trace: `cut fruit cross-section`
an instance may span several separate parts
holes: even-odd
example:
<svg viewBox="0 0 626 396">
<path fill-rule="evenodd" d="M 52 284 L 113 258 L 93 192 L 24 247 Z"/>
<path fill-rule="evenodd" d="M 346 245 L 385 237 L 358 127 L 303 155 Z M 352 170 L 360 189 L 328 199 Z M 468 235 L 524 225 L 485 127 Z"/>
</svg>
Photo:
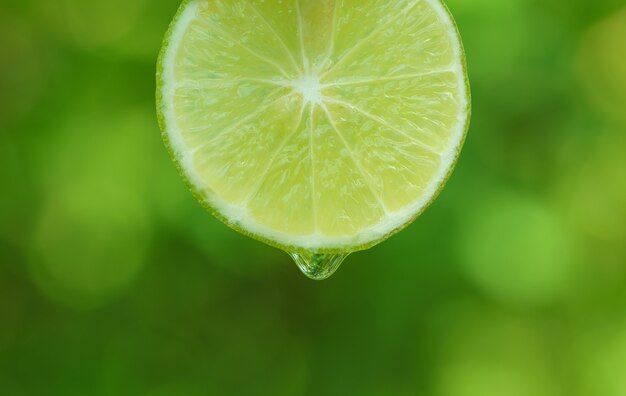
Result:
<svg viewBox="0 0 626 396">
<path fill-rule="evenodd" d="M 414 220 L 434 198 L 449 175 L 459 153 L 468 126 L 469 112 L 469 92 L 462 46 L 452 18 L 440 0 L 188 0 L 183 3 L 168 32 L 158 64 L 157 91 L 158 111 L 165 142 L 178 168 L 199 201 L 226 224 L 247 235 L 288 251 L 308 276 L 321 279 L 330 275 L 348 253 L 374 246 Z"/>
</svg>

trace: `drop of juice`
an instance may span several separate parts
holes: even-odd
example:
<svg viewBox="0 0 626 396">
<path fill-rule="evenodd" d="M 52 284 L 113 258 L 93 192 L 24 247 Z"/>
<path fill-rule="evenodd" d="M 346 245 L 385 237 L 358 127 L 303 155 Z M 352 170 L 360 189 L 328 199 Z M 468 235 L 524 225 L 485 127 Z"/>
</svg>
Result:
<svg viewBox="0 0 626 396">
<path fill-rule="evenodd" d="M 349 254 L 350 253 L 336 254 L 321 254 L 310 252 L 289 252 L 289 254 L 293 259 L 303 273 L 308 277 L 315 280 L 323 280 L 329 277 L 334 273 Z"/>
</svg>

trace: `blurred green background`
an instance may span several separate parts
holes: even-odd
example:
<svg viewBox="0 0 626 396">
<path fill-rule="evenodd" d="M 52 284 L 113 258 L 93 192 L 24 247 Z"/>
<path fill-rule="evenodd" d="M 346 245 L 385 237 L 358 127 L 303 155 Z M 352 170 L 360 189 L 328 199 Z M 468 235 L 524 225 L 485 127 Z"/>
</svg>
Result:
<svg viewBox="0 0 626 396">
<path fill-rule="evenodd" d="M 317 283 L 302 276 L 286 254 L 233 232 L 205 212 L 181 183 L 162 145 L 155 115 L 155 62 L 162 38 L 179 0 L 1 0 L 0 11 L 0 395 L 108 395 L 125 396 L 267 395 L 626 396 L 626 6 L 623 0 L 448 0 L 465 42 L 473 94 L 473 118 L 468 139 L 452 180 L 432 207 L 408 229 L 371 250 L 352 255 L 331 279 Z"/>
</svg>

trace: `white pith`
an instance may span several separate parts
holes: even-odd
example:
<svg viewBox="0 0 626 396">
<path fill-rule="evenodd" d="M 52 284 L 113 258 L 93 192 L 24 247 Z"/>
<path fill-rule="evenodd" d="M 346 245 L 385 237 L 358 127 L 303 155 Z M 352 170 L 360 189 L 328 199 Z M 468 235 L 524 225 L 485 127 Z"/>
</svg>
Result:
<svg viewBox="0 0 626 396">
<path fill-rule="evenodd" d="M 309 102 L 313 104 L 317 104 L 323 102 L 322 91 L 322 87 L 319 79 L 316 75 L 308 74 L 309 75 L 304 75 L 297 79 L 289 83 L 288 85 L 291 86 L 294 92 L 302 96 L 305 102 Z"/>
<path fill-rule="evenodd" d="M 187 28 L 198 14 L 198 8 L 202 0 L 191 0 L 186 4 L 171 32 L 168 46 L 162 60 L 162 109 L 166 132 L 172 149 L 190 183 L 199 191 L 204 193 L 208 204 L 218 212 L 229 222 L 246 231 L 263 239 L 273 241 L 280 245 L 312 250 L 337 249 L 349 250 L 381 239 L 404 225 L 418 214 L 432 199 L 447 176 L 456 158 L 465 131 L 468 115 L 466 110 L 459 112 L 450 140 L 451 144 L 447 146 L 445 152 L 440 153 L 441 163 L 438 173 L 433 177 L 422 195 L 401 211 L 385 211 L 386 217 L 375 225 L 348 236 L 330 236 L 317 232 L 305 235 L 293 235 L 270 228 L 256 221 L 249 214 L 247 208 L 234 205 L 222 199 L 208 188 L 197 173 L 192 161 L 191 150 L 187 147 L 177 124 L 173 106 L 168 105 L 176 87 L 173 68 L 176 52 Z M 468 109 L 466 86 L 462 61 L 462 51 L 453 21 L 439 0 L 422 0 L 429 4 L 437 13 L 441 22 L 446 23 L 456 53 L 454 65 L 450 69 L 458 78 L 459 97 L 464 101 L 458 106 L 462 109 Z M 307 64 L 303 66 L 304 73 L 291 81 L 276 82 L 292 88 L 292 94 L 301 95 L 307 105 L 324 107 L 323 84 Z"/>
</svg>

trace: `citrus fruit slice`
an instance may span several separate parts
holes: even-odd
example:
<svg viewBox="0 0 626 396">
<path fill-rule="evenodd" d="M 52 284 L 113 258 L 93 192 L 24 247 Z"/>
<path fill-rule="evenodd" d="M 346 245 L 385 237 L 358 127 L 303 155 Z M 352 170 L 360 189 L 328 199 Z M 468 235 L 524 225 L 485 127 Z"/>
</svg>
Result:
<svg viewBox="0 0 626 396">
<path fill-rule="evenodd" d="M 178 168 L 199 201 L 226 224 L 243 233 L 289 252 L 309 277 L 324 278 L 334 271 L 347 253 L 371 247 L 412 222 L 434 198 L 451 172 L 466 132 L 469 116 L 469 94 L 464 57 L 457 29 L 446 7 L 438 0 L 188 0 L 183 3 L 166 36 L 158 66 L 157 87 L 158 112 L 165 142 Z"/>
</svg>

